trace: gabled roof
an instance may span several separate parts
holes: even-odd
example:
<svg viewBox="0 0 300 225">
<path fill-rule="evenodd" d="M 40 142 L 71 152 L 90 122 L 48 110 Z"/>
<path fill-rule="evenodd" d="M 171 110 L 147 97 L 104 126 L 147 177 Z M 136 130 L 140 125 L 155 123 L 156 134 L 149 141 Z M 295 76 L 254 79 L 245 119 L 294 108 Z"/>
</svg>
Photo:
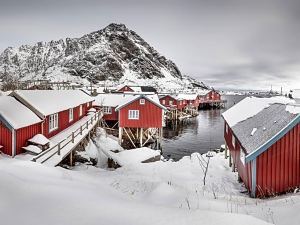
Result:
<svg viewBox="0 0 300 225">
<path fill-rule="evenodd" d="M 25 105 L 35 112 L 38 116 L 42 117 L 46 116 L 72 108 L 76 107 L 80 105 L 88 102 L 92 102 L 94 99 L 82 91 L 80 90 L 18 90 L 11 93 L 11 96 L 13 96 Z"/>
<path fill-rule="evenodd" d="M 176 95 L 168 94 L 162 94 L 164 95 L 159 95 L 159 99 L 160 99 L 164 98 L 168 96 L 172 98 L 172 99 L 179 100 L 179 101 L 182 100 L 186 100 L 182 98 L 181 98 Z"/>
<path fill-rule="evenodd" d="M 159 99 L 157 95 L 139 95 L 132 99 L 132 100 L 125 102 L 117 107 L 116 110 L 117 111 L 118 111 L 124 107 L 130 104 L 135 101 L 139 100 L 139 99 L 143 98 L 149 101 L 159 107 L 163 109 L 163 110 L 167 110 L 167 108 L 160 104 Z"/>
<path fill-rule="evenodd" d="M 196 92 L 198 93 L 197 94 L 200 96 L 204 96 L 208 94 L 208 93 L 212 91 L 213 90 L 201 90 Z"/>
<path fill-rule="evenodd" d="M 126 86 L 133 90 L 135 92 L 150 92 L 154 93 L 152 92 L 156 93 L 157 91 L 154 87 L 150 86 L 140 86 L 128 85 L 124 85 L 122 86 L 121 86 L 117 89 L 119 90 L 125 87 Z"/>
<path fill-rule="evenodd" d="M 178 98 L 186 100 L 196 100 L 198 96 L 197 94 L 178 94 L 177 97 Z"/>
<path fill-rule="evenodd" d="M 137 95 L 133 95 L 117 93 L 109 93 L 107 94 L 100 94 L 95 97 L 94 96 L 95 101 L 95 105 L 99 106 L 116 107 L 135 98 L 136 98 Z"/>
<path fill-rule="evenodd" d="M 242 148 L 246 151 L 246 162 L 250 161 L 265 151 L 270 147 L 296 125 L 300 122 L 300 106 L 292 103 L 292 101 L 287 101 L 277 98 L 277 103 L 274 98 L 264 99 L 254 98 L 249 101 L 249 99 L 241 100 L 243 101 L 239 106 L 239 102 L 236 106 L 232 107 L 241 109 L 239 113 L 244 114 L 243 118 L 236 116 L 237 118 L 229 123 L 228 124 L 231 128 L 234 134 L 241 144 Z M 224 113 L 223 116 L 225 120 L 233 117 L 229 117 L 229 113 Z M 231 110 L 232 116 L 235 115 L 235 109 Z M 251 112 L 245 115 L 245 111 L 249 111 Z"/>
<path fill-rule="evenodd" d="M 38 117 L 38 116 L 24 105 L 18 101 L 14 98 L 9 96 L 0 96 L 0 118 L 1 120 L 5 120 L 4 122 L 9 126 L 12 128 L 17 129 L 28 126 L 38 123 L 43 121 Z"/>
</svg>

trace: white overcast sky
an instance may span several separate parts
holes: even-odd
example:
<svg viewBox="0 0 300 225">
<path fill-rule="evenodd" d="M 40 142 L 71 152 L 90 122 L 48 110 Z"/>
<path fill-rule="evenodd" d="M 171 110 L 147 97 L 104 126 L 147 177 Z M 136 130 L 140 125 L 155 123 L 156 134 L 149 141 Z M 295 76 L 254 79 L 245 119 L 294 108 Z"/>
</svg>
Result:
<svg viewBox="0 0 300 225">
<path fill-rule="evenodd" d="M 0 0 L 0 52 L 9 46 L 18 46 L 24 44 L 32 44 L 38 41 L 46 41 L 69 37 L 79 37 L 87 33 L 103 28 L 112 22 L 123 23 L 129 28 L 135 31 L 150 44 L 167 57 L 174 61 L 182 72 L 216 87 L 255 89 L 269 89 L 271 85 L 279 90 L 282 85 L 285 89 L 292 88 L 300 88 L 300 0 L 159 0 L 118 0 L 54 0 L 50 1 L 38 0 Z"/>
</svg>

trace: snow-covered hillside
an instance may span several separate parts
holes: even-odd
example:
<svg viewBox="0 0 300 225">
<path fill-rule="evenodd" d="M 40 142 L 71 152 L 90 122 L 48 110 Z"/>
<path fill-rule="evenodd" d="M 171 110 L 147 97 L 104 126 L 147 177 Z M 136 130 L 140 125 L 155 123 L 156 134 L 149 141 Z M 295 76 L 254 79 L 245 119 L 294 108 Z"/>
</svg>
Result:
<svg viewBox="0 0 300 225">
<path fill-rule="evenodd" d="M 122 24 L 111 24 L 103 29 L 83 36 L 79 38 L 68 38 L 64 40 L 46 42 L 39 42 L 33 46 L 27 45 L 23 45 L 17 48 L 8 47 L 0 56 L 0 79 L 12 76 L 18 79 L 24 80 L 41 79 L 49 79 L 52 81 L 66 81 L 86 83 L 91 81 L 95 83 L 100 81 L 109 83 L 120 84 L 128 84 L 151 85 L 156 87 L 167 86 L 177 88 L 184 86 L 190 86 L 195 83 L 205 86 L 204 84 L 182 75 L 180 71 L 174 63 L 160 54 L 137 34 Z"/>
</svg>

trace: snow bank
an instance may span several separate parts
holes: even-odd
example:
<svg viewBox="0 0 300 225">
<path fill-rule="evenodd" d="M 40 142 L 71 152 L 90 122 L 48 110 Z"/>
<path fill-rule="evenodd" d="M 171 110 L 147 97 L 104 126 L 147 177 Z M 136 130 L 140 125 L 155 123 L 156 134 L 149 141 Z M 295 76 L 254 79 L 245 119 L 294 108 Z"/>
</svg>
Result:
<svg viewBox="0 0 300 225">
<path fill-rule="evenodd" d="M 222 114 L 224 118 L 229 125 L 231 127 L 232 127 L 238 123 L 247 119 L 254 116 L 264 109 L 275 103 L 284 104 L 294 103 L 294 101 L 288 98 L 284 97 L 261 98 L 254 97 L 247 97 L 232 107 Z"/>
<path fill-rule="evenodd" d="M 145 147 L 141 148 L 138 148 L 130 150 L 125 150 L 121 152 L 114 154 L 114 157 L 117 161 L 119 165 L 123 166 L 132 164 L 141 163 L 145 161 L 153 158 L 160 157 L 160 151 L 158 151 Z"/>
<path fill-rule="evenodd" d="M 45 145 L 51 142 L 50 141 L 48 138 L 47 138 L 42 134 L 38 134 L 36 135 L 32 138 L 28 140 L 29 142 L 34 143 L 40 145 Z"/>
</svg>

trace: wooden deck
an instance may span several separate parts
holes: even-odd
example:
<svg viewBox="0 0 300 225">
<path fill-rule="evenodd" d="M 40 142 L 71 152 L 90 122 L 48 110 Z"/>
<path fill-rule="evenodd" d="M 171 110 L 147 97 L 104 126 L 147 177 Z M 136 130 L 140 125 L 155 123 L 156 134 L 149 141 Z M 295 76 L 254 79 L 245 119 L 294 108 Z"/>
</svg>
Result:
<svg viewBox="0 0 300 225">
<path fill-rule="evenodd" d="M 32 161 L 44 164 L 51 166 L 56 166 L 74 150 L 90 133 L 99 123 L 99 121 L 102 119 L 103 113 L 100 111 L 93 115 L 89 115 L 83 118 L 73 125 L 62 132 L 55 136 L 50 139 L 51 143 L 50 148 L 44 151 L 40 154 L 32 158 Z"/>
</svg>

